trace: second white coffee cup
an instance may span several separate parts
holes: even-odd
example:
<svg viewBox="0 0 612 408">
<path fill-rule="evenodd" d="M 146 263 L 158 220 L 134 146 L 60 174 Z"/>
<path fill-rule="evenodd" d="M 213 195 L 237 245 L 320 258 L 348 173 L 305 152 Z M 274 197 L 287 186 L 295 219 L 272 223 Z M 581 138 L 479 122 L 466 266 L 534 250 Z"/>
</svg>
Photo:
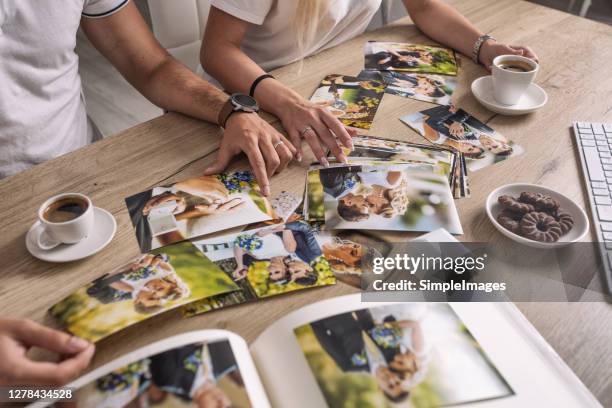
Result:
<svg viewBox="0 0 612 408">
<path fill-rule="evenodd" d="M 44 250 L 49 250 L 61 244 L 75 244 L 87 237 L 91 231 L 94 225 L 94 210 L 92 202 L 87 196 L 77 193 L 66 193 L 51 197 L 42 204 L 38 212 L 38 217 L 40 222 L 44 229 L 38 237 L 37 242 L 38 246 Z"/>
<path fill-rule="evenodd" d="M 539 69 L 538 63 L 531 59 L 526 57 L 514 55 L 502 55 L 495 58 L 492 65 L 493 95 L 496 101 L 501 104 L 510 106 L 516 104 L 527 90 L 534 80 Z"/>
</svg>

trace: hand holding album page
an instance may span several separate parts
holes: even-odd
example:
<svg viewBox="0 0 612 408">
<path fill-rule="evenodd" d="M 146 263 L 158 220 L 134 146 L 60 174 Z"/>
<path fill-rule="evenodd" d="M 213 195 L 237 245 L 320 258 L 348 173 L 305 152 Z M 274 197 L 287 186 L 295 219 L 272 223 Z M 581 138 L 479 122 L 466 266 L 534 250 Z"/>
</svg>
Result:
<svg viewBox="0 0 612 408">
<path fill-rule="evenodd" d="M 245 170 L 209 176 L 203 176 L 177 182 L 173 184 L 155 188 L 129 197 L 125 200 L 140 248 L 143 253 L 177 242 L 247 224 L 274 219 L 274 213 L 269 202 L 261 193 L 252 173 Z"/>
<path fill-rule="evenodd" d="M 105 274 L 56 304 L 49 311 L 70 333 L 92 342 L 100 340 L 120 330 L 161 313 L 198 300 L 220 294 L 234 291 L 240 288 L 221 269 L 207 258 L 191 242 L 184 242 L 165 247 L 141 256 L 109 273 Z"/>
<path fill-rule="evenodd" d="M 599 403 L 511 303 L 362 303 L 359 293 L 320 301 L 294 311 L 273 323 L 248 348 L 245 341 L 235 334 L 221 330 L 207 330 L 184 333 L 141 348 L 103 366 L 67 385 L 76 389 L 76 407 L 125 407 L 154 406 L 161 403 L 166 407 L 206 407 L 213 402 L 235 407 L 350 408 L 359 406 L 428 408 L 434 406 L 505 408 L 523 406 L 598 407 Z M 531 375 L 524 375 L 527 366 Z M 49 404 L 35 403 L 37 407 Z"/>
</svg>

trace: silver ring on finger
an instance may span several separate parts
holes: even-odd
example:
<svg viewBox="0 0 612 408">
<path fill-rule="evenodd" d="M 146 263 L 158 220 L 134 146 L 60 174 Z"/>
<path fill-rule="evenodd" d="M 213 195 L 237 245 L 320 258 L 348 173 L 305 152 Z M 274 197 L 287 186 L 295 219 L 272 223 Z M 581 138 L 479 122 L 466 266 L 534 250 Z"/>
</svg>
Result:
<svg viewBox="0 0 612 408">
<path fill-rule="evenodd" d="M 274 149 L 276 150 L 277 147 L 283 144 L 284 144 L 283 140 L 280 140 L 276 142 L 273 146 Z"/>
<path fill-rule="evenodd" d="M 310 132 L 310 131 L 314 132 L 314 130 L 311 125 L 307 125 L 299 132 L 301 137 L 304 137 L 306 133 Z"/>
</svg>

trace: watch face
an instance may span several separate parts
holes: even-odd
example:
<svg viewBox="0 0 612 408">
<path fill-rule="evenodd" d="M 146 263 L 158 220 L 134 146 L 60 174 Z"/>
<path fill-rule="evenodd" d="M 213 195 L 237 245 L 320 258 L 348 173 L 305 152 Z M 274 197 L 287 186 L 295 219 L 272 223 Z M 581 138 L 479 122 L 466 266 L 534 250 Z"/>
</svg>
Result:
<svg viewBox="0 0 612 408">
<path fill-rule="evenodd" d="M 242 94 L 233 94 L 232 97 L 233 101 L 237 103 L 239 105 L 244 106 L 242 107 L 253 109 L 258 107 L 257 103 L 255 99 L 248 95 Z"/>
</svg>

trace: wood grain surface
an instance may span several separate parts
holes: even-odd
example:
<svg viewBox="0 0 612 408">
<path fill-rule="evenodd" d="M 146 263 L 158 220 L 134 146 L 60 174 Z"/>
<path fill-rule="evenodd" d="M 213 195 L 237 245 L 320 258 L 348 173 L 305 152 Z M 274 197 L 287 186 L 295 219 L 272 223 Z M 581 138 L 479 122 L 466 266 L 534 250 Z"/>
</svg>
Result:
<svg viewBox="0 0 612 408">
<path fill-rule="evenodd" d="M 221 135 L 217 127 L 174 113 L 170 113 L 12 177 L 0 181 L 0 277 L 0 314 L 4 317 L 29 318 L 55 326 L 47 311 L 50 306 L 100 275 L 128 261 L 139 253 L 124 201 L 125 197 L 157 185 L 199 175 L 214 159 Z M 573 120 L 612 122 L 612 28 L 607 26 L 529 3 L 513 0 L 456 0 L 451 2 L 480 28 L 506 43 L 531 45 L 541 59 L 541 70 L 536 81 L 549 93 L 549 103 L 537 113 L 517 118 L 496 115 L 479 105 L 468 89 L 472 81 L 488 73 L 462 56 L 458 90 L 453 98 L 455 103 L 524 147 L 526 151 L 523 155 L 471 174 L 472 198 L 456 200 L 465 232 L 461 241 L 503 242 L 505 238 L 497 232 L 486 218 L 484 204 L 487 194 L 496 187 L 511 182 L 525 182 L 542 184 L 560 191 L 584 206 L 586 196 L 570 128 Z M 612 306 L 604 302 L 587 303 L 521 303 L 520 309 L 604 406 L 612 406 Z M 36 219 L 36 209 L 48 197 L 62 192 L 79 192 L 89 195 L 95 204 L 110 211 L 118 222 L 117 234 L 109 246 L 100 253 L 85 260 L 66 264 L 49 264 L 33 258 L 25 249 L 25 234 Z M 129 328 L 100 342 L 91 369 L 130 351 L 171 335 L 194 329 L 217 328 L 232 330 L 251 342 L 269 324 L 292 310 L 321 299 L 356 291 L 342 284 L 331 287 L 310 290 L 183 320 L 178 311 L 171 311 Z M 308 98 L 325 73 L 356 75 L 363 66 L 362 46 L 365 40 L 388 40 L 406 42 L 433 43 L 417 30 L 408 18 L 392 25 L 366 34 L 295 64 L 278 69 L 273 75 Z M 370 135 L 421 142 L 418 135 L 397 120 L 400 116 L 432 105 L 385 94 Z M 285 190 L 302 194 L 308 157 L 301 164 L 296 163 L 272 179 L 272 194 Z M 247 168 L 246 160 L 237 158 L 231 167 Z"/>
</svg>

